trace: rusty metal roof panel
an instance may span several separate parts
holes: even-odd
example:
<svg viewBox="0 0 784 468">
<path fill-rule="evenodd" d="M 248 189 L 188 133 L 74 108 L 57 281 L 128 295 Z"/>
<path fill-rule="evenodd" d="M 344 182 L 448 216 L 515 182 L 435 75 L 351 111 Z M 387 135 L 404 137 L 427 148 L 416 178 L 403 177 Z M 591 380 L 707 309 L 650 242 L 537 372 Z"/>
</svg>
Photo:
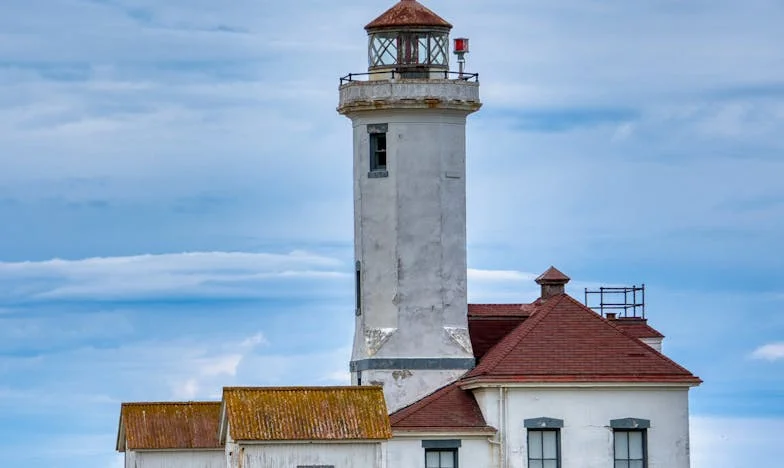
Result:
<svg viewBox="0 0 784 468">
<path fill-rule="evenodd" d="M 402 0 L 370 23 L 364 28 L 367 30 L 375 29 L 394 28 L 404 26 L 437 27 L 447 28 L 451 29 L 452 25 L 426 7 L 415 0 Z"/>
<path fill-rule="evenodd" d="M 125 440 L 118 440 L 118 450 L 193 449 L 221 448 L 218 436 L 221 402 L 168 402 L 156 403 L 144 402 L 142 403 L 123 403 L 121 407 L 120 432 Z"/>
<path fill-rule="evenodd" d="M 289 440 L 385 440 L 391 438 L 391 429 L 385 401 L 381 387 L 225 387 L 223 394 L 223 401 L 232 439 L 248 441 Z"/>
</svg>

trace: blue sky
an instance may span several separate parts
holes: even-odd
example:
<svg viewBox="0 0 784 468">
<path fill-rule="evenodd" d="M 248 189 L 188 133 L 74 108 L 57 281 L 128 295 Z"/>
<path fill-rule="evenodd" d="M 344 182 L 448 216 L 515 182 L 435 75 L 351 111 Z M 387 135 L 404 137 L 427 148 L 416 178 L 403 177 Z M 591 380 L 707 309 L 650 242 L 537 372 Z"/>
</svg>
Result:
<svg viewBox="0 0 784 468">
<path fill-rule="evenodd" d="M 177 0 L 4 0 L 0 10 L 0 320 L 0 466 L 114 468 L 120 460 L 113 450 L 121 401 L 216 398 L 222 385 L 344 384 L 353 330 L 351 136 L 349 122 L 336 113 L 338 76 L 366 69 L 366 40 L 362 26 L 392 4 L 392 0 L 301 0 L 296 2 Z M 650 322 L 666 335 L 665 351 L 706 381 L 691 393 L 693 464 L 697 468 L 776 467 L 784 455 L 779 436 L 784 430 L 784 63 L 782 52 L 784 7 L 778 0 L 668 0 L 630 1 L 431 0 L 424 3 L 455 24 L 454 33 L 473 40 L 467 68 L 480 72 L 484 109 L 470 118 L 468 130 L 469 295 L 476 302 L 530 301 L 537 296 L 533 276 L 554 264 L 573 278 L 570 291 L 578 298 L 586 285 L 647 283 Z"/>
</svg>

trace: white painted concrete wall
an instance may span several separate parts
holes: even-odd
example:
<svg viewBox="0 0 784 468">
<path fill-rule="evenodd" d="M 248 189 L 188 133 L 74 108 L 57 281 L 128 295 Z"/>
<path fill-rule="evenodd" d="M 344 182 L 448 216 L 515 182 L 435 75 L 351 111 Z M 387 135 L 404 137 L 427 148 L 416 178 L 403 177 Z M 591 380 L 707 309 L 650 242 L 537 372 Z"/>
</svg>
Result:
<svg viewBox="0 0 784 468">
<path fill-rule="evenodd" d="M 499 392 L 497 388 L 474 390 L 477 400 L 489 425 L 499 428 L 503 425 L 502 440 L 508 460 L 508 468 L 523 468 L 527 466 L 527 433 L 523 423 L 525 419 L 544 417 L 562 419 L 565 425 L 561 431 L 562 461 L 563 466 L 584 467 L 609 467 L 613 465 L 613 433 L 609 425 L 611 419 L 634 418 L 650 419 L 651 427 L 648 431 L 648 468 L 689 468 L 689 444 L 688 389 L 684 388 L 511 388 L 507 390 L 506 410 L 499 414 Z"/>
<path fill-rule="evenodd" d="M 468 96 L 478 99 L 477 83 L 419 80 L 402 83 L 356 83 L 341 89 L 341 105 L 367 98 L 383 100 L 384 104 L 369 111 L 347 113 L 354 124 L 355 258 L 361 262 L 362 315 L 357 318 L 352 361 L 373 358 L 473 358 L 467 331 L 465 129 L 467 115 L 478 107 L 471 108 L 464 103 L 452 105 L 447 103 Z M 428 370 L 397 369 L 363 372 L 362 384 L 383 384 L 389 412 L 407 405 L 460 376 L 466 369 Z M 387 178 L 368 178 L 370 158 L 367 124 L 387 124 Z M 442 104 L 429 106 L 423 96 L 438 100 Z"/>
<path fill-rule="evenodd" d="M 214 450 L 181 450 L 129 451 L 125 453 L 125 468 L 226 468 L 226 462 L 223 449 L 218 449 Z"/>
<path fill-rule="evenodd" d="M 422 440 L 455 439 L 460 439 L 462 444 L 458 451 L 458 467 L 463 468 L 489 468 L 497 466 L 494 456 L 495 451 L 486 436 L 464 436 L 455 435 L 439 437 L 414 437 L 396 436 L 388 443 L 387 468 L 421 468 L 425 466 L 425 450 L 422 446 Z"/>
<path fill-rule="evenodd" d="M 383 461 L 385 448 L 382 443 L 290 443 L 268 444 L 244 444 L 240 443 L 240 463 L 228 468 L 295 468 L 300 465 L 333 465 L 337 468 L 384 468 Z"/>
<path fill-rule="evenodd" d="M 352 108 L 361 102 L 380 101 L 388 102 L 401 99 L 416 100 L 440 98 L 450 101 L 475 102 L 480 102 L 479 83 L 460 80 L 428 79 L 400 79 L 392 80 L 355 81 L 340 87 L 339 109 Z"/>
</svg>

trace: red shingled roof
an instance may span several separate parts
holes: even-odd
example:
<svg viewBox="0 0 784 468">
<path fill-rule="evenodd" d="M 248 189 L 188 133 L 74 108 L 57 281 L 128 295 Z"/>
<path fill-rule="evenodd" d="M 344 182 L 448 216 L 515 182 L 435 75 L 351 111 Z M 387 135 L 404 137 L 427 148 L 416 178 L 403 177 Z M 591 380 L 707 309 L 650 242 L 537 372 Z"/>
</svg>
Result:
<svg viewBox="0 0 784 468">
<path fill-rule="evenodd" d="M 621 317 L 614 319 L 607 319 L 610 323 L 621 329 L 628 334 L 636 338 L 664 338 L 664 335 L 654 328 L 647 324 L 647 320 L 642 318 L 632 317 Z"/>
<path fill-rule="evenodd" d="M 142 403 L 122 403 L 120 421 L 118 433 L 117 450 L 122 452 L 126 450 L 187 449 L 205 449 L 222 447 L 217 436 L 221 402 L 165 402 L 159 403 L 146 402 Z"/>
<path fill-rule="evenodd" d="M 451 28 L 453 26 L 435 13 L 415 0 L 402 0 L 370 23 L 364 28 L 367 30 L 374 29 L 393 28 L 404 26 L 414 26 Z"/>
<path fill-rule="evenodd" d="M 468 327 L 474 355 L 478 362 L 485 354 L 491 348 L 533 313 L 537 305 L 533 304 L 468 304 Z"/>
<path fill-rule="evenodd" d="M 390 420 L 393 431 L 469 432 L 495 432 L 495 429 L 487 425 L 471 391 L 463 390 L 458 386 L 459 382 L 455 382 L 439 389 L 409 406 L 405 407 L 390 415 Z"/>
<path fill-rule="evenodd" d="M 541 302 L 535 313 L 486 353 L 481 362 L 462 379 L 463 383 L 476 382 L 598 382 L 671 382 L 697 384 L 702 382 L 687 370 L 628 334 L 624 333 L 587 307 L 565 294 L 559 294 Z"/>
</svg>

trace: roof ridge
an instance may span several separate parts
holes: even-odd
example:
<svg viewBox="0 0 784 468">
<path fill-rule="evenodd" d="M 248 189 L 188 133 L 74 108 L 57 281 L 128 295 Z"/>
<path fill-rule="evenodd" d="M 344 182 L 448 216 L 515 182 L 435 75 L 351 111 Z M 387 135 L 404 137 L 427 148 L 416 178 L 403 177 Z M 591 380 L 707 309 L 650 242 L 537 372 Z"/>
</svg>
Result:
<svg viewBox="0 0 784 468">
<path fill-rule="evenodd" d="M 120 406 L 131 406 L 154 405 L 204 405 L 221 404 L 221 401 L 217 400 L 212 401 L 164 401 L 142 402 L 122 402 Z"/>
<path fill-rule="evenodd" d="M 498 343 L 492 347 L 485 353 L 485 357 L 476 368 L 469 372 L 464 377 L 468 376 L 473 377 L 484 374 L 494 367 L 513 351 L 517 344 L 535 328 L 561 301 L 566 294 L 560 294 L 547 300 L 544 304 L 540 304 L 544 309 L 538 309 L 526 320 L 521 323 Z M 495 349 L 501 350 L 502 345 L 507 347 L 504 353 L 498 356 L 492 355 L 487 358 Z"/>
<path fill-rule="evenodd" d="M 371 390 L 376 391 L 376 389 L 381 387 L 369 386 L 363 386 L 347 385 L 345 386 L 235 386 L 223 387 L 223 391 L 239 391 L 244 390 L 267 391 L 287 391 L 310 390 L 320 391 L 327 390 L 362 390 L 367 391 Z"/>
<path fill-rule="evenodd" d="M 468 305 L 505 305 L 509 306 L 514 305 L 530 305 L 534 303 L 532 302 L 469 302 Z"/>
<path fill-rule="evenodd" d="M 639 339 L 622 330 L 586 306 L 570 296 L 567 295 L 568 299 L 591 313 L 591 315 L 604 324 L 608 325 L 632 342 L 639 348 L 648 352 L 652 352 L 653 356 L 673 365 L 685 373 L 696 378 L 692 372 L 677 363 L 652 347 L 644 343 Z"/>
</svg>

